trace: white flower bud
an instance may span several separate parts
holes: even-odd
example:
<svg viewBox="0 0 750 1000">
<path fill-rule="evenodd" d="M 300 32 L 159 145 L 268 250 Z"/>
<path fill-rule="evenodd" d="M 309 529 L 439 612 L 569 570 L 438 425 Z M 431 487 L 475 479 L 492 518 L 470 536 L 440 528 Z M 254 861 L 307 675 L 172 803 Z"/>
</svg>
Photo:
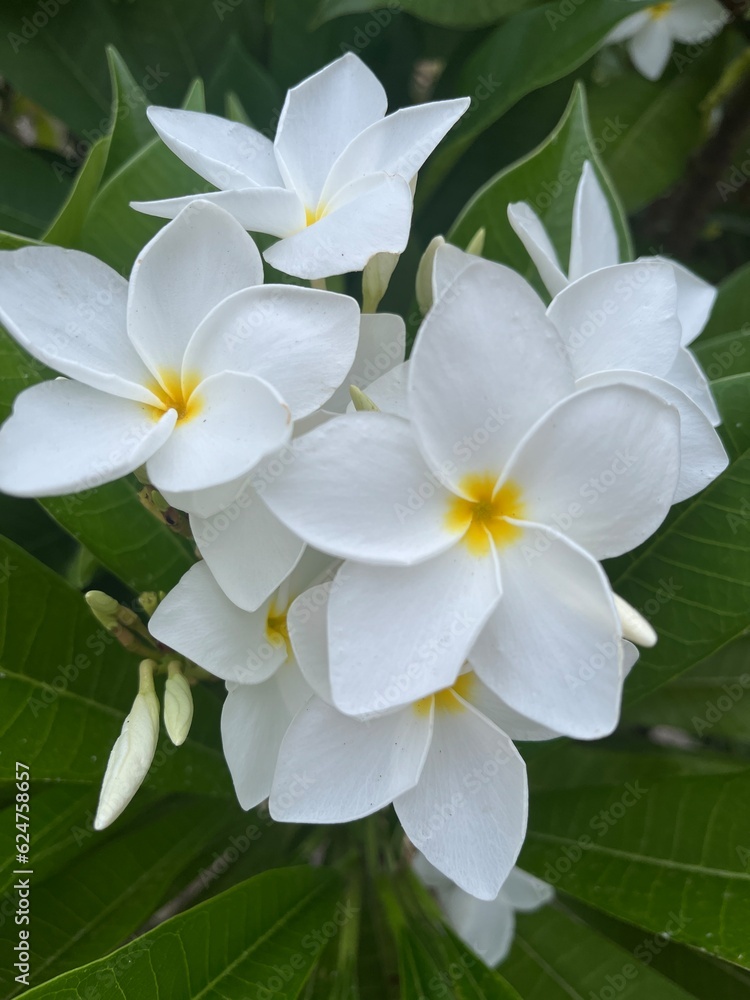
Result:
<svg viewBox="0 0 750 1000">
<path fill-rule="evenodd" d="M 486 228 L 480 227 L 469 242 L 466 248 L 466 253 L 474 255 L 481 256 L 484 248 L 486 233 Z"/>
<path fill-rule="evenodd" d="M 428 245 L 421 259 L 417 270 L 416 281 L 416 296 L 419 308 L 423 315 L 427 313 L 433 304 L 433 287 L 432 283 L 434 258 L 438 247 L 445 244 L 445 238 L 439 235 L 433 238 Z"/>
<path fill-rule="evenodd" d="M 400 256 L 395 253 L 381 252 L 372 256 L 367 263 L 363 271 L 362 282 L 363 300 L 362 313 L 373 313 L 377 311 L 378 306 L 388 287 L 392 275 Z"/>
<path fill-rule="evenodd" d="M 637 645 L 649 648 L 655 645 L 658 638 L 656 632 L 650 624 L 641 614 L 622 598 L 615 594 L 614 599 L 616 609 L 619 616 L 624 637 Z"/>
<path fill-rule="evenodd" d="M 182 672 L 178 661 L 171 661 L 168 666 L 168 678 L 165 685 L 164 702 L 164 721 L 168 736 L 175 746 L 180 746 L 188 736 L 193 716 L 193 700 L 189 682 Z"/>
<path fill-rule="evenodd" d="M 369 396 L 353 384 L 350 388 L 350 393 L 354 407 L 356 411 L 377 411 L 380 409 Z"/>
<path fill-rule="evenodd" d="M 147 775 L 156 749 L 159 730 L 159 704 L 154 687 L 153 679 L 154 661 L 145 659 L 140 665 L 140 677 L 139 690 L 129 714 L 124 721 L 121 732 L 111 751 L 103 781 L 94 826 L 95 830 L 103 830 L 118 818 L 131 800 Z"/>
</svg>

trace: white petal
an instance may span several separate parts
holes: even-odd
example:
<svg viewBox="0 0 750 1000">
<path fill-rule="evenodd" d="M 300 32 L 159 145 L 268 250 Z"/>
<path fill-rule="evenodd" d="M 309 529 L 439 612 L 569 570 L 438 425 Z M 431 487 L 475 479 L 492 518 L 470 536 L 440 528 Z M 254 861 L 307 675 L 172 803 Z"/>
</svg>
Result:
<svg viewBox="0 0 750 1000">
<path fill-rule="evenodd" d="M 339 388 L 325 404 L 326 410 L 343 413 L 351 403 L 350 388 L 351 384 L 364 390 L 383 375 L 404 361 L 406 331 L 404 321 L 398 315 L 385 313 L 361 314 L 358 345 L 352 366 Z"/>
<path fill-rule="evenodd" d="M 185 354 L 185 369 L 199 371 L 204 376 L 227 370 L 252 374 L 274 386 L 291 410 L 294 420 L 306 416 L 322 405 L 343 381 L 354 359 L 358 337 L 360 313 L 356 301 L 348 296 L 307 288 L 279 284 L 245 289 L 221 302 L 200 325 Z"/>
<path fill-rule="evenodd" d="M 677 295 L 673 268 L 666 263 L 652 259 L 648 262 L 638 261 L 600 269 L 578 279 L 556 296 L 549 307 L 548 314 L 565 343 L 576 379 L 595 372 L 616 369 L 632 369 L 664 377 L 673 362 L 680 343 L 681 329 L 677 313 Z"/>
<path fill-rule="evenodd" d="M 553 731 L 579 739 L 597 739 L 615 730 L 619 716 L 622 681 L 620 624 L 605 574 L 593 558 L 556 531 L 528 524 L 522 540 L 499 553 L 504 587 L 503 597 L 468 657 L 481 679 L 516 711 Z"/>
<path fill-rule="evenodd" d="M 449 922 L 461 939 L 490 966 L 494 966 L 506 956 L 511 947 L 515 930 L 515 920 L 513 908 L 502 892 L 493 900 L 478 899 L 457 887 L 445 892 L 444 905 Z"/>
<path fill-rule="evenodd" d="M 694 401 L 714 426 L 718 426 L 721 422 L 721 418 L 706 377 L 700 365 L 692 354 L 689 349 L 681 348 L 676 354 L 673 364 L 664 376 L 665 380 L 675 385 Z"/>
<path fill-rule="evenodd" d="M 299 668 L 303 676 L 318 697 L 331 705 L 332 700 L 328 651 L 328 639 L 327 614 L 331 582 L 315 585 L 297 597 L 290 607 L 287 618 L 287 623 L 290 639 Z"/>
<path fill-rule="evenodd" d="M 437 298 L 441 297 L 449 286 L 471 265 L 477 262 L 476 256 L 443 241 L 434 246 L 431 276 L 431 298 L 428 308 L 422 311 L 427 312 Z M 442 240 L 442 237 L 436 237 L 435 240 Z M 425 253 L 429 252 L 429 248 Z"/>
<path fill-rule="evenodd" d="M 648 79 L 654 81 L 660 78 L 668 62 L 672 49 L 672 39 L 666 18 L 660 18 L 656 19 L 652 17 L 630 40 L 627 45 L 628 51 L 635 66 L 642 75 Z"/>
<path fill-rule="evenodd" d="M 391 370 L 366 387 L 366 394 L 380 411 L 408 419 L 408 380 L 409 362 L 405 361 Z M 351 413 L 355 412 L 354 404 L 350 401 L 346 411 Z"/>
<path fill-rule="evenodd" d="M 287 658 L 286 644 L 267 634 L 268 606 L 254 613 L 243 612 L 224 594 L 204 562 L 199 562 L 188 571 L 158 606 L 149 623 L 149 630 L 156 639 L 190 659 L 217 677 L 242 684 L 258 684 L 272 675 Z"/>
<path fill-rule="evenodd" d="M 468 473 L 489 473 L 498 475 L 520 438 L 549 407 L 573 390 L 573 381 L 558 336 L 544 314 L 544 305 L 528 284 L 514 271 L 489 261 L 478 260 L 460 274 L 428 314 L 420 329 L 410 362 L 409 402 L 410 416 L 423 451 L 433 470 L 460 492 L 462 478 Z"/>
<path fill-rule="evenodd" d="M 326 207 L 326 213 L 320 219 L 293 235 L 279 241 L 264 252 L 265 261 L 283 272 L 306 279 L 316 279 L 362 270 L 372 256 L 379 252 L 402 253 L 408 240 L 412 210 L 412 193 L 407 182 L 403 178 L 380 173 L 353 182 L 341 191 Z"/>
<path fill-rule="evenodd" d="M 385 413 L 368 412 L 336 417 L 293 442 L 284 472 L 269 482 L 263 497 L 273 512 L 293 531 L 317 548 L 341 558 L 353 558 L 373 563 L 408 564 L 423 560 L 452 546 L 462 532 L 445 524 L 451 496 L 426 468 L 407 421 Z"/>
<path fill-rule="evenodd" d="M 57 379 L 37 384 L 23 391 L 16 399 L 12 413 L 0 430 L 0 490 L 14 496 L 37 497 L 61 495 L 94 488 L 129 474 L 145 462 L 167 441 L 175 425 L 175 411 L 164 413 L 153 408 L 67 379 Z"/>
<path fill-rule="evenodd" d="M 448 552 L 413 567 L 377 567 L 345 562 L 332 584 L 328 615 L 331 686 L 334 702 L 340 710 L 353 716 L 382 711 L 411 702 L 453 684 L 478 633 L 500 599 L 500 584 L 493 556 L 476 558 L 459 545 Z"/>
<path fill-rule="evenodd" d="M 277 158 L 289 186 L 293 186 L 309 208 L 316 208 L 326 178 L 335 161 L 357 135 L 384 116 L 387 106 L 387 98 L 384 89 L 375 76 L 357 56 L 347 53 L 289 90 L 280 116 L 275 143 Z"/>
<path fill-rule="evenodd" d="M 682 0 L 673 4 L 667 16 L 669 31 L 674 39 L 685 44 L 706 43 L 713 37 L 718 34 L 731 19 L 730 12 L 715 0 Z"/>
<path fill-rule="evenodd" d="M 222 590 L 237 606 L 247 611 L 255 611 L 287 577 L 299 560 L 304 549 L 304 543 L 278 520 L 265 504 L 251 484 L 247 483 L 233 502 L 208 518 L 191 515 L 190 524 L 198 548 Z"/>
<path fill-rule="evenodd" d="M 326 180 L 321 197 L 324 203 L 351 181 L 379 172 L 403 177 L 408 183 L 413 178 L 435 148 L 470 105 L 468 97 L 451 100 L 432 102 L 401 109 L 371 125 L 350 143 L 335 162 Z"/>
<path fill-rule="evenodd" d="M 261 379 L 248 375 L 226 372 L 202 381 L 191 397 L 191 406 L 195 406 L 195 415 L 178 422 L 170 439 L 148 463 L 149 476 L 156 488 L 178 492 L 203 489 L 234 480 L 267 456 L 282 447 L 291 435 L 291 415 L 276 391 Z"/>
<path fill-rule="evenodd" d="M 199 201 L 207 202 L 231 214 L 244 229 L 280 237 L 291 236 L 305 226 L 305 209 L 296 192 L 276 187 L 266 187 L 214 192 L 146 202 L 136 201 L 131 202 L 131 207 L 144 214 L 164 218 L 173 219 L 185 208 Z"/>
<path fill-rule="evenodd" d="M 280 745 L 298 707 L 289 704 L 279 682 L 280 675 L 294 667 L 288 666 L 262 684 L 230 686 L 222 712 L 221 727 L 224 753 L 231 773 L 238 800 L 242 808 L 251 809 L 269 796 Z"/>
<path fill-rule="evenodd" d="M 687 346 L 701 333 L 708 320 L 717 296 L 717 289 L 677 262 L 663 258 L 657 258 L 670 264 L 673 268 L 677 289 L 677 310 L 682 329 L 682 345 Z"/>
<path fill-rule="evenodd" d="M 612 44 L 624 41 L 632 37 L 646 25 L 650 21 L 651 16 L 647 10 L 642 10 L 634 14 L 628 16 L 618 23 L 606 37 L 605 43 Z"/>
<path fill-rule="evenodd" d="M 631 385 L 647 390 L 665 400 L 678 410 L 680 417 L 680 474 L 673 502 L 676 503 L 693 495 L 703 489 L 727 467 L 728 457 L 721 440 L 704 412 L 683 392 L 667 381 L 638 372 L 613 371 L 585 377 L 579 381 L 578 388 L 619 384 Z"/>
<path fill-rule="evenodd" d="M 569 281 L 573 281 L 597 269 L 618 264 L 620 260 L 618 239 L 608 202 L 591 163 L 587 159 L 584 163 L 574 202 L 571 242 L 570 262 L 568 272 Z"/>
<path fill-rule="evenodd" d="M 203 518 L 208 517 L 229 506 L 236 500 L 247 481 L 247 475 L 243 475 L 234 480 L 205 490 L 179 492 L 175 491 L 163 490 L 162 494 L 169 504 L 179 510 L 190 513 L 194 513 Z"/>
<path fill-rule="evenodd" d="M 415 788 L 396 799 L 394 806 L 407 836 L 432 864 L 464 890 L 481 899 L 495 899 L 518 855 L 526 830 L 527 806 L 526 770 L 522 759 L 507 736 L 462 700 L 450 695 L 456 702 L 451 708 L 436 709 L 431 746 L 419 782 Z"/>
<path fill-rule="evenodd" d="M 524 202 L 508 204 L 508 219 L 512 228 L 523 244 L 537 269 L 541 278 L 550 295 L 554 296 L 569 283 L 562 269 L 555 249 L 543 224 L 531 206 Z"/>
<path fill-rule="evenodd" d="M 677 410 L 650 392 L 626 384 L 581 390 L 552 409 L 528 435 L 509 464 L 505 476 L 520 488 L 524 519 L 559 529 L 600 559 L 622 554 L 644 541 L 660 525 L 672 502 L 679 474 L 679 416 Z"/>
<path fill-rule="evenodd" d="M 230 215 L 208 202 L 198 200 L 161 230 L 140 254 L 132 270 L 128 302 L 128 333 L 136 349 L 165 388 L 183 371 L 183 358 L 190 339 L 203 319 L 223 299 L 242 288 L 261 283 L 263 279 L 262 261 L 253 240 Z M 190 378 L 204 373 L 184 372 Z"/>
<path fill-rule="evenodd" d="M 194 171 L 220 189 L 243 188 L 250 186 L 281 187 L 283 183 L 275 160 L 272 141 L 257 131 L 241 123 L 234 122 L 212 115 L 193 111 L 152 106 L 147 109 L 148 118 L 164 143 Z"/>
<path fill-rule="evenodd" d="M 145 387 L 151 376 L 126 336 L 127 281 L 97 258 L 79 251 L 52 247 L 28 247 L 0 253 L 0 320 L 14 338 L 35 357 L 59 372 L 93 387 L 127 398 L 155 404 L 156 398 Z"/>
<path fill-rule="evenodd" d="M 461 696 L 495 724 L 514 741 L 538 741 L 551 739 L 561 735 L 519 713 L 505 702 L 474 673 L 462 674 L 460 686 Z"/>
<path fill-rule="evenodd" d="M 501 892 L 516 910 L 523 912 L 533 912 L 554 898 L 554 890 L 551 885 L 515 866 L 503 886 Z"/>
<path fill-rule="evenodd" d="M 408 710 L 365 721 L 346 717 L 318 698 L 312 698 L 294 719 L 282 743 L 269 803 L 271 817 L 286 822 L 324 823 L 349 822 L 371 814 L 387 805 L 418 782 L 429 744 L 431 728 L 431 713 Z"/>
</svg>

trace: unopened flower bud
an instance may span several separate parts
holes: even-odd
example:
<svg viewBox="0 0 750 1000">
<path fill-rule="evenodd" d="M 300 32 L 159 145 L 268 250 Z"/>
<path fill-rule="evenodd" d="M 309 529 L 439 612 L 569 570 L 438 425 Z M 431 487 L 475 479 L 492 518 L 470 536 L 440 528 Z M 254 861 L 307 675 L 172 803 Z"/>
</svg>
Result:
<svg viewBox="0 0 750 1000">
<path fill-rule="evenodd" d="M 121 732 L 112 748 L 103 780 L 94 826 L 95 830 L 103 830 L 118 818 L 140 787 L 148 772 L 156 749 L 159 730 L 159 705 L 153 682 L 154 660 L 144 660 L 139 667 L 139 690 L 129 714 L 124 721 Z"/>
<path fill-rule="evenodd" d="M 182 672 L 178 661 L 171 661 L 168 666 L 168 678 L 165 685 L 164 702 L 164 721 L 168 736 L 175 746 L 180 746 L 188 736 L 193 716 L 193 700 L 189 682 Z"/>
<path fill-rule="evenodd" d="M 350 389 L 350 393 L 355 410 L 360 411 L 378 411 L 379 408 L 370 397 L 357 387 L 351 384 Z"/>
<path fill-rule="evenodd" d="M 101 591 L 88 591 L 85 595 L 85 599 L 90 609 L 98 621 L 106 628 L 110 631 L 114 631 L 118 624 L 118 619 L 117 615 L 119 608 L 118 602 L 113 598 Z"/>
<path fill-rule="evenodd" d="M 473 255 L 481 256 L 484 248 L 486 233 L 486 228 L 480 227 L 469 242 L 466 248 L 466 252 Z"/>
<path fill-rule="evenodd" d="M 445 244 L 445 239 L 438 235 L 433 238 L 428 245 L 421 259 L 417 270 L 416 281 L 416 296 L 419 308 L 423 315 L 427 313 L 433 304 L 433 287 L 432 283 L 434 259 L 438 247 Z"/>
<path fill-rule="evenodd" d="M 648 621 L 634 608 L 622 598 L 615 594 L 614 599 L 616 609 L 620 620 L 624 638 L 640 646 L 649 648 L 654 646 L 658 639 L 657 634 Z"/>
<path fill-rule="evenodd" d="M 378 306 L 386 291 L 400 255 L 395 253 L 381 252 L 372 256 L 367 263 L 363 271 L 362 281 L 363 303 L 362 309 L 363 313 L 373 313 L 377 311 Z"/>
</svg>

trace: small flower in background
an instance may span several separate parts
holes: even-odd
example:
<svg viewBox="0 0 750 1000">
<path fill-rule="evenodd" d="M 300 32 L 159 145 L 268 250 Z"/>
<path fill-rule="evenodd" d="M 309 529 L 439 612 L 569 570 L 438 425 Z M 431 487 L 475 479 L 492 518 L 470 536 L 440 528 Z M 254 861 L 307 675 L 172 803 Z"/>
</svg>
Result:
<svg viewBox="0 0 750 1000">
<path fill-rule="evenodd" d="M 291 89 L 287 94 L 274 141 L 248 126 L 203 113 L 150 107 L 149 118 L 164 142 L 196 172 L 220 189 L 217 193 L 149 202 L 133 202 L 133 208 L 169 219 L 197 197 L 207 199 L 231 212 L 246 229 L 279 237 L 279 241 L 264 252 L 265 260 L 283 272 L 311 280 L 363 269 L 373 255 L 383 252 L 397 254 L 405 250 L 411 223 L 412 197 L 418 169 L 470 104 L 467 97 L 403 108 L 386 117 L 387 96 L 378 79 L 357 56 L 348 53 Z"/>
<path fill-rule="evenodd" d="M 413 870 L 424 884 L 434 892 L 449 924 L 466 944 L 490 966 L 495 966 L 505 959 L 513 942 L 516 912 L 533 912 L 550 902 L 555 897 L 553 888 L 541 880 L 517 867 L 511 870 L 496 897 L 491 900 L 481 900 L 465 892 L 432 866 L 422 854 L 418 853 L 412 863 Z"/>
<path fill-rule="evenodd" d="M 146 463 L 150 479 L 159 490 L 176 492 L 205 489 L 235 480 L 290 439 L 293 419 L 309 415 L 331 396 L 351 367 L 357 344 L 359 313 L 355 300 L 329 292 L 286 286 L 262 286 L 262 264 L 253 240 L 227 212 L 200 200 L 162 229 L 141 253 L 128 283 L 112 269 L 88 254 L 51 247 L 32 247 L 0 253 L 0 319 L 17 340 L 37 358 L 68 377 L 37 384 L 21 393 L 0 432 L 1 488 L 12 495 L 40 497 L 74 492 L 114 480 Z"/>
<path fill-rule="evenodd" d="M 605 41 L 611 43 L 626 42 L 626 47 L 634 65 L 643 76 L 653 81 L 661 77 L 670 57 L 674 42 L 689 44 L 704 43 L 720 32 L 727 22 L 728 14 L 717 0 L 666 0 L 626 17 L 610 34 Z"/>
</svg>

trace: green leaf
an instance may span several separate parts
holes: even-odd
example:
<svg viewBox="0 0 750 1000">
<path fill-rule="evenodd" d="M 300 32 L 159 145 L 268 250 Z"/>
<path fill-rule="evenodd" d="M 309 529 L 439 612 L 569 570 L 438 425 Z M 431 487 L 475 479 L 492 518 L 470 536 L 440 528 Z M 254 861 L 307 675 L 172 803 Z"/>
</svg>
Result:
<svg viewBox="0 0 750 1000">
<path fill-rule="evenodd" d="M 137 254 L 164 224 L 164 220 L 140 213 L 129 207 L 132 200 L 152 200 L 212 190 L 212 186 L 201 179 L 163 144 L 159 138 L 155 138 L 120 167 L 102 187 L 94 201 L 82 229 L 79 247 L 103 260 L 122 273 L 129 274 Z M 205 110 L 202 83 L 196 81 L 182 106 L 192 110 Z"/>
<path fill-rule="evenodd" d="M 104 565 L 135 591 L 171 589 L 192 564 L 194 560 L 186 543 L 144 508 L 138 499 L 133 479 L 118 480 L 77 494 L 41 500 L 41 505 L 67 531 L 76 538 Z M 0 421 L 6 418 L 18 393 L 29 386 L 53 376 L 49 369 L 31 357 L 0 328 Z"/>
<path fill-rule="evenodd" d="M 107 46 L 107 54 L 112 92 L 112 128 L 109 154 L 103 177 L 108 178 L 120 167 L 143 147 L 154 139 L 154 131 L 145 113 L 149 103 L 143 91 L 138 85 L 124 61 L 114 46 Z"/>
<path fill-rule="evenodd" d="M 213 835 L 224 825 L 224 817 L 205 800 L 180 798 L 163 804 L 149 812 L 145 819 L 132 823 L 117 836 L 103 842 L 99 839 L 84 856 L 42 883 L 34 872 L 34 901 L 36 916 L 31 944 L 31 960 L 34 982 L 38 984 L 98 958 L 122 942 L 152 914 L 163 900 L 173 878 L 200 850 L 204 839 Z M 4 954 L 10 956 L 18 935 L 15 927 L 4 935 Z M 6 995 L 12 996 L 20 991 L 18 987 Z"/>
<path fill-rule="evenodd" d="M 45 242 L 67 247 L 77 247 L 82 228 L 92 202 L 99 188 L 107 161 L 110 144 L 110 136 L 103 136 L 92 146 L 86 159 L 81 167 L 66 201 L 44 236 Z"/>
<path fill-rule="evenodd" d="M 465 0 L 460 4 L 452 0 L 402 0 L 397 4 L 390 0 L 323 0 L 318 9 L 314 24 L 320 24 L 343 15 L 361 13 L 374 10 L 384 12 L 372 18 L 375 24 L 381 25 L 386 16 L 392 17 L 392 10 L 402 10 L 427 22 L 447 27 L 471 29 L 493 24 L 525 8 L 538 5 L 539 0 Z"/>
<path fill-rule="evenodd" d="M 451 80 L 451 93 L 472 97 L 472 105 L 441 145 L 422 174 L 417 194 L 422 203 L 428 198 L 448 171 L 479 134 L 499 118 L 523 96 L 570 73 L 585 62 L 599 47 L 610 30 L 627 15 L 647 4 L 637 0 L 601 0 L 576 7 L 568 15 L 561 13 L 558 0 L 539 7 L 523 11 L 500 26 L 465 60 Z"/>
<path fill-rule="evenodd" d="M 68 780 L 98 786 L 109 754 L 137 690 L 137 659 L 124 651 L 91 614 L 82 596 L 64 581 L 11 542 L 0 538 L 0 606 L 4 618 L 0 624 L 0 732 L 5 743 L 30 766 L 33 782 Z M 232 794 L 222 754 L 191 739 L 176 749 L 164 735 L 161 739 L 145 787 L 165 792 L 188 790 L 201 794 L 224 796 Z M 6 754 L 0 756 L 0 780 L 13 780 L 15 761 Z M 195 713 L 202 712 L 199 701 Z"/>
<path fill-rule="evenodd" d="M 735 271 L 720 283 L 716 300 L 710 317 L 699 339 L 694 345 L 695 349 L 703 342 L 720 335 L 740 331 L 747 332 L 750 313 L 750 264 L 746 264 Z"/>
<path fill-rule="evenodd" d="M 524 201 L 532 205 L 547 229 L 565 271 L 569 255 L 574 198 L 583 166 L 587 159 L 599 167 L 599 158 L 594 146 L 594 138 L 588 123 L 585 89 L 577 83 L 562 119 L 545 142 L 525 158 L 503 170 L 477 192 L 460 214 L 449 236 L 450 242 L 465 247 L 481 226 L 487 231 L 482 256 L 508 265 L 531 279 L 541 288 L 536 270 L 522 244 L 507 221 L 508 203 Z M 619 235 L 622 260 L 631 258 L 627 221 L 608 179 L 598 170 L 599 178 L 607 195 Z"/>
<path fill-rule="evenodd" d="M 572 997 L 581 998 L 613 996 L 620 1000 L 695 1000 L 694 994 L 686 992 L 649 967 L 649 961 L 640 961 L 596 931 L 591 929 L 562 903 L 558 902 L 532 913 L 516 915 L 516 932 L 511 953 L 502 966 L 503 973 L 525 1000 L 568 1000 Z"/>
<path fill-rule="evenodd" d="M 728 469 L 698 495 L 674 507 L 661 529 L 641 547 L 607 566 L 614 590 L 648 617 L 660 637 L 655 648 L 642 650 L 637 667 L 626 680 L 625 701 L 633 702 L 708 656 L 742 634 L 747 626 L 747 608 L 750 601 L 750 503 L 746 492 L 750 483 L 750 442 L 746 425 L 750 385 L 750 375 L 740 375 L 715 383 L 718 405 L 723 412 L 727 437 L 736 443 L 736 457 Z"/>
<path fill-rule="evenodd" d="M 283 104 L 283 95 L 275 82 L 263 67 L 249 54 L 236 36 L 231 36 L 213 76 L 207 86 L 207 102 L 223 110 L 224 97 L 230 92 L 236 93 L 252 125 L 271 138 Z"/>
<path fill-rule="evenodd" d="M 5 231 L 0 231 L 0 250 L 11 250 L 20 248 L 31 245 L 42 245 L 41 241 L 35 239 L 30 237 L 25 237 L 18 234 Z"/>
<path fill-rule="evenodd" d="M 270 994 L 283 1000 L 294 1000 L 299 994 L 325 944 L 341 930 L 350 916 L 340 902 L 340 880 L 331 870 L 294 868 L 267 872 L 163 924 L 118 951 L 82 969 L 75 970 L 23 994 L 31 1000 L 75 1000 L 94 991 L 99 1000 L 136 1000 L 159 993 L 185 1000 L 211 999 L 238 1000 Z"/>
<path fill-rule="evenodd" d="M 750 932 L 750 851 L 746 846 L 750 814 L 750 773 L 674 778 L 655 783 L 643 781 L 635 768 L 624 785 L 542 793 L 532 798 L 528 833 L 519 865 L 580 900 L 654 933 L 668 932 L 671 937 L 743 966 L 750 964 L 747 945 Z"/>
<path fill-rule="evenodd" d="M 710 380 L 714 381 L 727 376 L 750 372 L 750 323 L 744 323 L 743 328 L 707 338 L 702 337 L 691 345 L 691 349 L 698 359 Z"/>
<path fill-rule="evenodd" d="M 700 105 L 720 75 L 725 61 L 725 46 L 719 41 L 705 48 L 697 58 L 690 59 L 678 53 L 675 57 L 684 59 L 686 64 L 657 82 L 648 81 L 632 67 L 603 86 L 592 88 L 590 100 L 592 129 L 596 135 L 603 135 L 612 119 L 622 125 L 613 140 L 607 143 L 602 154 L 605 166 L 628 211 L 634 212 L 657 198 L 683 175 L 691 152 L 704 140 L 707 126 Z"/>
</svg>

